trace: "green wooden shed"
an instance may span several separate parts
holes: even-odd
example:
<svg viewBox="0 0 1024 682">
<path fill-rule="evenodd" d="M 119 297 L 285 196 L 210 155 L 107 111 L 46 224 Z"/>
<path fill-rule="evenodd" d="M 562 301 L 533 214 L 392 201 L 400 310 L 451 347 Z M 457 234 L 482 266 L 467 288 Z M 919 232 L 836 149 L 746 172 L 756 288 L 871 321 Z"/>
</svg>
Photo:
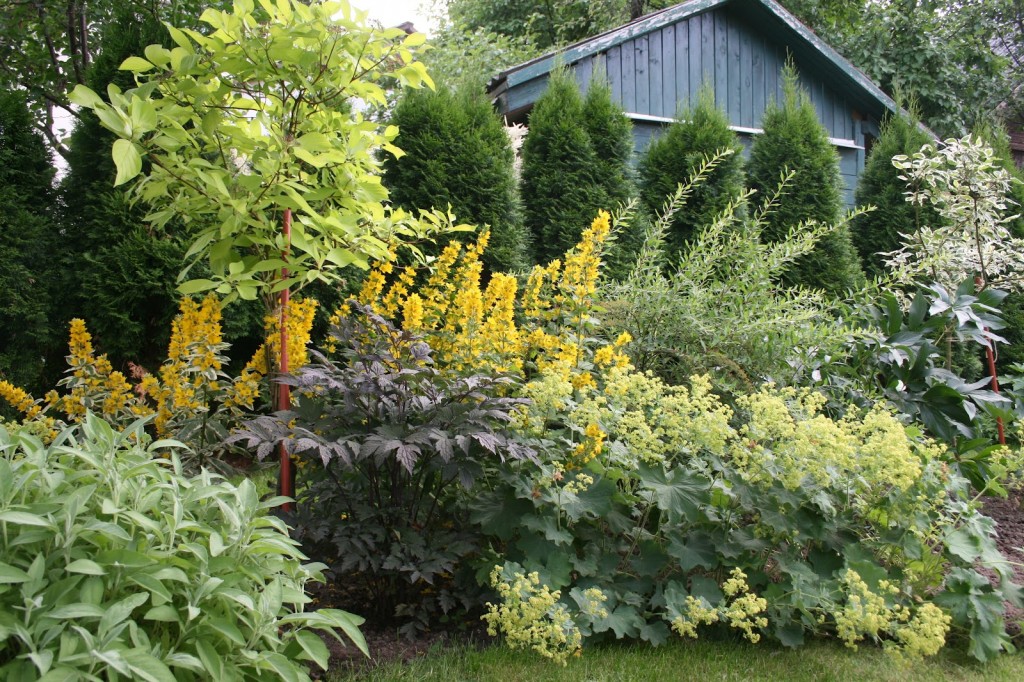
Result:
<svg viewBox="0 0 1024 682">
<path fill-rule="evenodd" d="M 848 205 L 853 205 L 857 179 L 863 170 L 866 151 L 878 134 L 879 123 L 888 111 L 896 111 L 896 104 L 880 88 L 774 0 L 690 0 L 506 70 L 491 80 L 487 89 L 500 113 L 511 122 L 526 123 L 531 107 L 546 88 L 550 71 L 559 63 L 571 69 L 584 92 L 595 72 L 605 71 L 615 98 L 633 122 L 636 151 L 641 151 L 698 92 L 705 81 L 713 86 L 717 104 L 727 112 L 732 127 L 747 145 L 759 132 L 766 105 L 782 98 L 781 69 L 790 54 L 818 114 L 839 154 Z"/>
</svg>

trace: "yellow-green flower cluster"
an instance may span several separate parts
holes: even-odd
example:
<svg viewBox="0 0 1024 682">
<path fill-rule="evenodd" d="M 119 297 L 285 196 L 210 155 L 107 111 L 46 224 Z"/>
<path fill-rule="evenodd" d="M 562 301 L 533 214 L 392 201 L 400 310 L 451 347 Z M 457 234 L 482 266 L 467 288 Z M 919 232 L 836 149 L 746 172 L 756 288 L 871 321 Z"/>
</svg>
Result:
<svg viewBox="0 0 1024 682">
<path fill-rule="evenodd" d="M 545 657 L 564 665 L 569 657 L 580 652 L 582 641 L 581 634 L 564 605 L 559 603 L 560 591 L 552 591 L 545 585 L 541 584 L 538 573 L 515 573 L 509 583 L 502 578 L 502 567 L 496 566 L 490 576 L 491 585 L 496 589 L 501 599 L 499 604 L 487 603 L 488 612 L 481 618 L 488 624 L 488 632 L 492 637 L 502 633 L 511 649 L 530 648 Z"/>
<path fill-rule="evenodd" d="M 767 609 L 767 600 L 750 592 L 746 574 L 739 568 L 734 568 L 730 573 L 730 578 L 721 586 L 725 598 L 717 605 L 712 605 L 706 599 L 687 596 L 678 616 L 671 623 L 672 629 L 682 637 L 697 638 L 699 626 L 722 621 L 741 631 L 744 637 L 753 643 L 759 642 L 762 635 L 754 630 L 767 628 L 768 620 L 762 615 Z"/>
<path fill-rule="evenodd" d="M 680 611 L 681 615 L 674 619 L 671 624 L 672 628 L 681 637 L 697 638 L 699 626 L 717 622 L 719 618 L 719 610 L 712 606 L 703 598 L 698 599 L 691 595 L 686 597 L 684 604 Z"/>
<path fill-rule="evenodd" d="M 639 461 L 660 462 L 673 457 L 689 455 L 704 449 L 720 452 L 736 434 L 729 423 L 733 412 L 713 394 L 711 384 L 707 377 L 692 376 L 690 387 L 671 386 L 655 377 L 639 372 L 628 366 L 610 366 L 604 373 L 602 390 L 590 392 L 568 416 L 572 423 L 583 425 L 593 423 L 600 424 L 608 435 L 608 439 L 625 445 L 626 459 L 619 463 L 632 467 Z"/>
<path fill-rule="evenodd" d="M 581 612 L 592 619 L 602 619 L 606 618 L 610 615 L 604 605 L 608 598 L 599 588 L 592 587 L 587 589 L 583 590 L 582 594 L 584 601 L 580 606 Z"/>
<path fill-rule="evenodd" d="M 823 486 L 838 486 L 852 490 L 864 500 L 878 499 L 892 488 L 907 491 L 921 476 L 923 463 L 935 454 L 932 444 L 919 444 L 908 436 L 902 424 L 881 405 L 865 413 L 852 413 L 836 422 L 820 412 L 825 398 L 808 390 L 766 388 L 737 400 L 738 406 L 750 416 L 740 431 L 740 438 L 731 444 L 730 453 L 733 463 L 748 481 L 767 484 L 780 480 L 787 489 L 794 490 L 810 482 Z"/>
<path fill-rule="evenodd" d="M 731 577 L 723 586 L 723 592 L 730 601 L 724 612 L 724 618 L 730 626 L 743 632 L 743 636 L 754 644 L 760 641 L 760 634 L 754 631 L 755 628 L 762 629 L 767 627 L 768 623 L 767 619 L 761 615 L 767 608 L 767 600 L 757 596 L 751 592 L 746 581 L 747 576 L 740 568 L 734 568 L 731 572 Z"/>
<path fill-rule="evenodd" d="M 877 641 L 884 636 L 892 637 L 885 644 L 885 650 L 897 658 L 914 660 L 937 653 L 945 644 L 945 640 L 952 619 L 933 603 L 924 603 L 913 616 L 910 608 L 898 603 L 890 607 L 888 602 L 899 594 L 898 586 L 884 580 L 879 582 L 878 593 L 873 593 L 856 571 L 847 568 L 842 577 L 842 583 L 847 594 L 845 605 L 834 614 L 838 635 L 848 647 L 856 649 L 859 642 L 869 637 Z"/>
<path fill-rule="evenodd" d="M 921 605 L 911 620 L 904 626 L 897 629 L 895 635 L 900 647 L 890 647 L 897 656 L 908 658 L 912 660 L 934 655 L 943 647 L 951 624 L 951 617 L 934 604 L 929 602 Z"/>
</svg>

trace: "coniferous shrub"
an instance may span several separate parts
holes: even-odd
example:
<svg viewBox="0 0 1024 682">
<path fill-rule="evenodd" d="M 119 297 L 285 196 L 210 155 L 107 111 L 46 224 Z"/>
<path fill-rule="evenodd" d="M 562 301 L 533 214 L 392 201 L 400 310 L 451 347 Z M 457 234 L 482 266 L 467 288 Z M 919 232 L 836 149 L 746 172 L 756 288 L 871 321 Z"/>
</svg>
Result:
<svg viewBox="0 0 1024 682">
<path fill-rule="evenodd" d="M 792 227 L 809 220 L 834 225 L 839 219 L 843 206 L 838 154 L 829 141 L 827 132 L 818 120 L 815 110 L 807 94 L 799 87 L 795 68 L 788 64 L 784 71 L 784 98 L 781 104 L 775 103 L 766 110 L 762 125 L 764 133 L 755 139 L 748 164 L 748 180 L 750 187 L 763 194 L 769 193 L 776 187 L 784 168 L 796 173 L 793 182 L 780 206 L 768 216 L 763 237 L 770 242 L 781 241 Z M 784 284 L 816 287 L 837 294 L 856 286 L 863 276 L 848 230 L 843 226 L 823 237 L 815 250 L 798 261 L 783 276 Z"/>
<path fill-rule="evenodd" d="M 584 123 L 597 158 L 598 183 L 604 190 L 609 200 L 615 203 L 623 203 L 629 199 L 631 194 L 630 161 L 634 146 L 631 123 L 621 107 L 613 102 L 610 84 L 604 76 L 592 79 L 583 102 Z M 609 211 L 615 206 L 608 206 Z"/>
<path fill-rule="evenodd" d="M 550 77 L 547 91 L 537 100 L 529 120 L 529 132 L 523 146 L 522 194 L 525 222 L 534 244 L 534 259 L 538 262 L 547 262 L 556 258 L 577 243 L 581 233 L 601 208 L 606 208 L 609 199 L 600 179 L 602 170 L 585 122 L 583 99 L 572 76 L 563 69 L 554 71 Z"/>
<path fill-rule="evenodd" d="M 598 173 L 597 182 L 605 194 L 605 203 L 600 208 L 611 211 L 628 202 L 635 192 L 634 173 L 630 163 L 634 149 L 633 126 L 621 107 L 613 101 L 610 83 L 603 74 L 599 74 L 591 81 L 584 100 L 584 118 L 588 134 L 595 153 Z M 616 279 L 626 276 L 642 243 L 643 237 L 642 225 L 626 225 L 624 231 L 616 234 L 605 258 L 606 274 Z"/>
<path fill-rule="evenodd" d="M 0 93 L 0 264 L 0 377 L 34 388 L 44 384 L 42 375 L 45 369 L 43 354 L 55 335 L 52 323 L 49 281 L 52 273 L 48 264 L 52 256 L 50 241 L 56 233 L 50 208 L 53 204 L 52 180 L 53 171 L 43 139 L 32 130 L 31 117 L 20 92 Z"/>
<path fill-rule="evenodd" d="M 897 155 L 910 155 L 920 150 L 922 146 L 932 141 L 928 133 L 921 129 L 914 118 L 901 115 L 888 116 L 881 126 L 880 136 L 869 154 L 856 191 L 856 203 L 861 206 L 872 205 L 876 210 L 860 215 L 852 224 L 851 234 L 867 276 L 874 277 L 883 274 L 886 269 L 883 254 L 899 249 L 902 242 L 901 233 L 910 233 L 918 223 L 931 224 L 939 218 L 929 206 L 914 206 L 906 200 L 907 183 L 899 178 L 901 172 L 892 165 L 892 158 Z"/>
<path fill-rule="evenodd" d="M 715 106 L 713 93 L 706 88 L 699 95 L 695 104 L 685 110 L 663 135 L 651 143 L 639 162 L 640 195 L 650 214 L 660 213 L 665 198 L 674 194 L 680 183 L 686 183 L 698 170 L 705 160 L 724 150 L 732 150 L 733 154 L 719 159 L 715 172 L 701 184 L 693 187 L 685 206 L 675 214 L 665 237 L 665 250 L 670 262 L 675 261 L 688 243 L 699 237 L 698 231 L 714 222 L 715 217 L 723 211 L 735 197 L 742 193 L 744 185 L 742 147 L 735 133 L 730 129 L 727 114 Z"/>
<path fill-rule="evenodd" d="M 420 89 L 407 91 L 396 106 L 391 122 L 400 129 L 394 144 L 406 153 L 399 158 L 386 154 L 384 160 L 384 180 L 393 203 L 411 211 L 421 208 L 451 209 L 460 222 L 490 226 L 490 246 L 483 265 L 491 272 L 525 268 L 528 263 L 526 233 L 517 204 L 512 148 L 501 123 L 482 94 L 467 90 L 455 92 L 442 87 L 435 91 Z M 449 240 L 445 240 L 435 250 L 437 255 Z"/>
</svg>

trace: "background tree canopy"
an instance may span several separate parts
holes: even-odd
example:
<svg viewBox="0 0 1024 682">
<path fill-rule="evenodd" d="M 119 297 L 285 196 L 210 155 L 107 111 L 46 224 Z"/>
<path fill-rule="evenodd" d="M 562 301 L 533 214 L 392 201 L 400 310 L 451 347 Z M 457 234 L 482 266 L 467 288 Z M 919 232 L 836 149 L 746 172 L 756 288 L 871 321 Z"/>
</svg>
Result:
<svg viewBox="0 0 1024 682">
<path fill-rule="evenodd" d="M 101 38 L 104 28 L 116 23 L 118 16 L 131 13 L 142 19 L 167 21 L 176 26 L 192 25 L 204 7 L 230 4 L 223 1 L 185 0 L 39 0 L 0 0 L 0 88 L 21 90 L 25 94 L 35 128 L 55 151 L 66 157 L 68 150 L 54 126 L 57 109 L 77 119 L 80 115 L 69 103 L 67 93 L 77 84 L 87 84 L 91 66 L 101 50 Z"/>
</svg>

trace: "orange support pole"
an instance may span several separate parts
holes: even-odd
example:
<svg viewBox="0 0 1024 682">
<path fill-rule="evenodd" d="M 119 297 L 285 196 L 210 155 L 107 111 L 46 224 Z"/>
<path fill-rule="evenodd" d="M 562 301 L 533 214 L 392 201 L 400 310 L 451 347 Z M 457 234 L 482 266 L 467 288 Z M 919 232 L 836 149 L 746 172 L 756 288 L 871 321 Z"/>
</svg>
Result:
<svg viewBox="0 0 1024 682">
<path fill-rule="evenodd" d="M 290 292 L 287 286 L 280 293 L 280 339 L 281 351 L 279 373 L 283 376 L 289 372 L 288 336 L 287 327 Z M 280 465 L 278 487 L 278 495 L 294 498 L 295 475 L 290 455 L 282 442 L 279 447 L 279 459 Z M 281 411 L 289 410 L 291 406 L 290 393 L 290 387 L 284 384 L 277 384 L 277 401 L 276 410 Z M 285 209 L 283 220 L 283 234 L 285 238 L 285 254 L 286 258 L 290 244 L 291 224 L 291 209 Z M 286 503 L 281 506 L 284 511 L 289 512 L 294 510 L 294 503 Z M 282 282 L 288 278 L 288 269 L 284 266 L 281 271 Z"/>
</svg>

